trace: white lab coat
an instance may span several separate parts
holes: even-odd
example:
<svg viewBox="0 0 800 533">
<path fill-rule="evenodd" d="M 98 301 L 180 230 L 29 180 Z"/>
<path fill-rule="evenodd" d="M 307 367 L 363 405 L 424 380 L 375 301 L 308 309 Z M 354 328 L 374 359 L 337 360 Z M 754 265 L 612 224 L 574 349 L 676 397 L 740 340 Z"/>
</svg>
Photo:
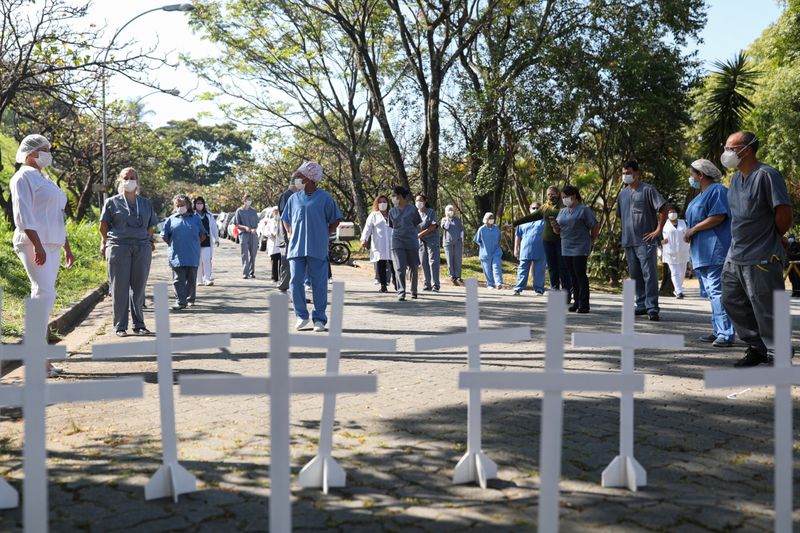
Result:
<svg viewBox="0 0 800 533">
<path fill-rule="evenodd" d="M 215 217 L 211 213 L 207 212 L 204 215 L 209 222 L 209 231 L 210 235 L 208 237 L 210 241 L 211 254 L 213 255 L 216 244 L 219 240 L 219 230 Z"/>
<path fill-rule="evenodd" d="M 265 233 L 266 231 L 267 245 L 266 250 L 268 255 L 278 254 L 285 250 L 278 247 L 279 224 L 282 222 L 278 219 L 270 218 L 266 224 Z"/>
<path fill-rule="evenodd" d="M 376 262 L 382 260 L 392 260 L 391 253 L 392 229 L 389 225 L 388 220 L 378 211 L 373 211 L 367 218 L 361 237 L 361 241 L 368 241 L 371 237 L 370 250 L 370 262 Z"/>
<path fill-rule="evenodd" d="M 679 219 L 676 227 L 669 220 L 665 225 L 662 234 L 663 239 L 669 241 L 662 245 L 662 262 L 669 264 L 684 265 L 690 260 L 690 245 L 684 239 L 688 227 L 684 220 Z"/>
</svg>

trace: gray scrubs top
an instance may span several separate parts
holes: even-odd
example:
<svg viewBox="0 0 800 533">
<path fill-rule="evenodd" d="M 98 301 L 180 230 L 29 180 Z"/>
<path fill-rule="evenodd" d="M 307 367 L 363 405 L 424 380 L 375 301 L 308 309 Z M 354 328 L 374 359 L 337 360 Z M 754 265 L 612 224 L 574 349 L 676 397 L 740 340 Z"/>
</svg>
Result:
<svg viewBox="0 0 800 533">
<path fill-rule="evenodd" d="M 422 220 L 416 207 L 412 205 L 408 204 L 403 208 L 395 207 L 389 210 L 389 225 L 393 228 L 391 246 L 392 249 L 407 249 L 416 250 L 419 248 L 418 227 Z"/>
<path fill-rule="evenodd" d="M 560 232 L 562 252 L 562 256 L 588 256 L 591 251 L 591 230 L 598 222 L 592 210 L 584 204 L 580 204 L 574 208 L 571 214 L 569 208 L 562 208 L 557 216 L 556 221 L 560 227 Z"/>
<path fill-rule="evenodd" d="M 636 190 L 632 190 L 629 186 L 625 186 L 619 194 L 617 205 L 617 215 L 622 218 L 622 248 L 635 247 L 645 244 L 644 235 L 651 233 L 657 229 L 659 220 L 659 211 L 666 202 L 653 185 L 640 182 Z"/>
<path fill-rule="evenodd" d="M 443 227 L 443 244 L 446 245 L 452 242 L 456 242 L 462 240 L 462 235 L 464 231 L 464 227 L 460 218 L 454 216 L 450 221 L 448 226 L 445 230 Z"/>
<path fill-rule="evenodd" d="M 791 206 L 791 200 L 788 194 L 784 178 L 778 170 L 762 162 L 749 176 L 743 176 L 739 170 L 733 175 L 728 192 L 728 199 L 731 215 L 731 243 L 726 260 L 738 265 L 752 265 L 770 262 L 774 255 L 783 261 L 785 257 L 785 252 L 781 243 L 781 237 L 776 230 L 774 223 L 775 207 L 782 205 Z"/>
<path fill-rule="evenodd" d="M 150 201 L 137 195 L 135 202 L 129 204 L 122 193 L 106 199 L 101 215 L 101 220 L 108 225 L 108 244 L 115 245 L 148 244 L 150 239 L 148 229 L 158 224 L 158 218 L 154 212 Z"/>
<path fill-rule="evenodd" d="M 435 230 L 423 237 L 422 240 L 425 244 L 436 246 L 439 244 L 439 239 L 438 220 L 435 211 L 431 208 L 426 208 L 425 213 L 420 216 L 421 221 L 418 225 L 418 232 L 421 232 L 433 225 L 438 226 Z"/>
<path fill-rule="evenodd" d="M 234 215 L 233 224 L 243 225 L 253 229 L 257 228 L 259 220 L 257 211 L 252 208 L 238 208 Z"/>
</svg>

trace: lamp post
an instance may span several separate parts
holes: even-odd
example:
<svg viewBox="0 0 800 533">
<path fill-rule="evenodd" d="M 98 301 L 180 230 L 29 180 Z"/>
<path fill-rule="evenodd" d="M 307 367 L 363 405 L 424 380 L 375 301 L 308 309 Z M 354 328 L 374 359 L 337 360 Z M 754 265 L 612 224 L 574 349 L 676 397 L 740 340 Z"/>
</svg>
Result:
<svg viewBox="0 0 800 533">
<path fill-rule="evenodd" d="M 173 89 L 161 90 L 156 90 L 139 97 L 131 102 L 133 106 L 137 105 L 146 98 L 155 94 L 166 94 L 177 97 L 180 96 L 180 91 L 174 87 Z"/>
<path fill-rule="evenodd" d="M 179 4 L 171 4 L 147 10 L 130 19 L 117 30 L 111 39 L 106 49 L 102 65 L 103 70 L 101 80 L 102 105 L 101 136 L 101 146 L 103 193 L 102 191 L 103 205 L 107 197 L 108 182 L 107 169 L 107 118 L 106 95 L 106 66 L 109 54 L 113 46 L 115 40 L 124 29 L 133 22 L 144 15 L 158 11 L 173 12 L 188 12 L 195 9 L 193 5 L 188 3 L 183 3 Z"/>
</svg>

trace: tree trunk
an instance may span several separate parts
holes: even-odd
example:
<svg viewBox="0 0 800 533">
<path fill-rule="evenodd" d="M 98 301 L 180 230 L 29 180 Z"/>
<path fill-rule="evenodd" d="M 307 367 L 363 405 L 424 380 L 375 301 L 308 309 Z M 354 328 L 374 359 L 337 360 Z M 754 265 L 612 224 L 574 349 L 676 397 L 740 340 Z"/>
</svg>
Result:
<svg viewBox="0 0 800 533">
<path fill-rule="evenodd" d="M 428 168 L 427 175 L 428 181 L 426 189 L 426 195 L 431 206 L 435 209 L 438 201 L 438 187 L 440 164 L 440 154 L 439 150 L 440 140 L 440 87 L 437 81 L 432 84 L 429 96 L 427 116 L 427 130 L 428 134 L 427 157 L 426 156 Z"/>
<path fill-rule="evenodd" d="M 353 196 L 354 208 L 357 220 L 362 228 L 366 222 L 368 214 L 366 195 L 363 184 L 360 168 L 360 162 L 356 157 L 350 156 L 351 181 L 351 187 Z"/>
</svg>

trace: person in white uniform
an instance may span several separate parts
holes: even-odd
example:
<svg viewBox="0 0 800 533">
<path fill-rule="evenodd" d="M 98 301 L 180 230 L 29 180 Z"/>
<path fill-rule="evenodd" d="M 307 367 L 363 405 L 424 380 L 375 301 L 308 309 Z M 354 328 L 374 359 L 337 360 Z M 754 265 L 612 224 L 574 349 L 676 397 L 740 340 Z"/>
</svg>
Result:
<svg viewBox="0 0 800 533">
<path fill-rule="evenodd" d="M 367 218 L 360 240 L 363 248 L 369 244 L 370 252 L 370 261 L 376 264 L 376 270 L 380 287 L 379 292 L 386 293 L 390 275 L 396 288 L 391 253 L 392 249 L 392 229 L 389 225 L 388 197 L 380 194 L 373 203 L 373 210 Z"/>
<path fill-rule="evenodd" d="M 214 215 L 208 211 L 208 205 L 203 197 L 199 196 L 194 199 L 195 212 L 200 218 L 209 238 L 201 242 L 201 254 L 196 283 L 211 287 L 214 283 L 212 268 L 212 261 L 215 247 L 219 246 L 219 231 Z"/>
<path fill-rule="evenodd" d="M 668 209 L 668 221 L 665 225 L 662 234 L 662 262 L 668 264 L 674 289 L 674 295 L 679 299 L 684 298 L 684 290 L 683 285 L 689 259 L 690 255 L 690 245 L 686 242 L 685 237 L 688 227 L 685 220 L 678 218 L 678 211 L 676 207 L 671 205 Z"/>
</svg>

